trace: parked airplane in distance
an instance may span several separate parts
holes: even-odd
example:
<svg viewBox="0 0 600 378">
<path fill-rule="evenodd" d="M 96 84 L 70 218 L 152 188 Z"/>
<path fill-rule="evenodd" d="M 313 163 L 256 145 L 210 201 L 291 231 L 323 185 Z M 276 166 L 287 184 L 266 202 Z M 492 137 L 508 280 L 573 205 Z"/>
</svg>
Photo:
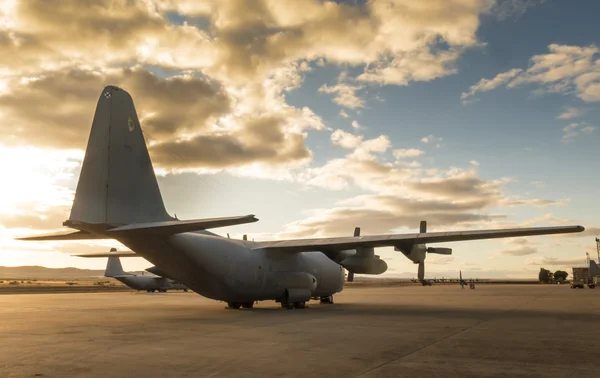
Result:
<svg viewBox="0 0 600 378">
<path fill-rule="evenodd" d="M 150 292 L 166 292 L 169 290 L 182 290 L 187 292 L 188 288 L 172 279 L 158 275 L 149 275 L 147 276 L 128 273 L 123 270 L 119 256 L 112 256 L 109 254 L 105 273 L 105 277 L 115 278 L 122 283 L 131 288 L 139 291 L 144 290 Z M 116 253 L 116 249 L 111 249 L 111 253 Z M 154 267 L 150 268 L 151 273 Z"/>
<path fill-rule="evenodd" d="M 27 240 L 116 239 L 140 256 L 155 264 L 159 269 L 201 295 L 228 303 L 229 308 L 252 307 L 255 301 L 274 300 L 286 308 L 303 308 L 309 299 L 318 299 L 323 303 L 333 303 L 333 295 L 344 288 L 344 268 L 355 274 L 381 274 L 387 270 L 387 264 L 374 254 L 374 248 L 392 246 L 419 266 L 419 280 L 424 278 L 424 261 L 427 253 L 452 254 L 452 249 L 427 247 L 425 243 L 433 243 L 580 232 L 585 229 L 581 226 L 570 226 L 427 233 L 423 222 L 419 233 L 269 241 L 256 241 L 228 239 L 207 231 L 209 229 L 259 221 L 254 215 L 192 220 L 178 220 L 166 212 L 132 99 L 126 91 L 114 86 L 107 86 L 102 92 L 98 102 L 70 216 L 63 225 L 77 230 L 59 234 L 21 238 Z"/>
</svg>

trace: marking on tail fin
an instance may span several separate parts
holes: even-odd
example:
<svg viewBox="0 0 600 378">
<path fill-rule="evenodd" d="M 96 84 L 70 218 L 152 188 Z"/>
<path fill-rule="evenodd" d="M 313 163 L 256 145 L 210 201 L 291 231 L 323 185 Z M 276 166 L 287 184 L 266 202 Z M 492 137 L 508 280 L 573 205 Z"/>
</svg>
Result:
<svg viewBox="0 0 600 378">
<path fill-rule="evenodd" d="M 130 132 L 134 132 L 133 131 L 135 128 L 135 124 L 131 116 L 129 116 L 128 119 L 128 127 Z"/>
</svg>

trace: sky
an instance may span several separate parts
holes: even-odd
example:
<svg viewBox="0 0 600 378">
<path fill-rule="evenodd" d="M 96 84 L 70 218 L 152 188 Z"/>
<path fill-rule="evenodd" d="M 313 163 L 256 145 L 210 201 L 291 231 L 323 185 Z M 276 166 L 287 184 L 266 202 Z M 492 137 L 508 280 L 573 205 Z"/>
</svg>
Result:
<svg viewBox="0 0 600 378">
<path fill-rule="evenodd" d="M 429 231 L 582 224 L 587 230 L 581 234 L 451 243 L 453 256 L 430 255 L 426 261 L 426 277 L 482 277 L 535 278 L 541 267 L 555 270 L 584 265 L 586 251 L 596 258 L 595 236 L 600 234 L 598 159 L 600 112 L 600 3 L 592 0 L 467 0 L 445 1 L 380 0 L 358 1 L 282 0 L 180 1 L 171 0 L 60 2 L 6 0 L 0 4 L 0 266 L 32 265 L 104 269 L 106 260 L 71 257 L 73 253 L 98 252 L 121 246 L 116 242 L 23 242 L 13 238 L 59 230 L 69 214 L 97 100 L 104 86 L 117 85 L 127 90 L 134 99 L 167 210 L 181 219 L 255 214 L 260 222 L 213 230 L 220 234 L 262 240 L 351 235 L 358 225 L 364 234 L 416 232 L 420 220 L 427 220 Z M 377 251 L 390 267 L 383 276 L 415 277 L 416 265 L 388 247 Z M 123 260 L 125 269 L 142 269 L 151 265 L 140 257 Z"/>
</svg>

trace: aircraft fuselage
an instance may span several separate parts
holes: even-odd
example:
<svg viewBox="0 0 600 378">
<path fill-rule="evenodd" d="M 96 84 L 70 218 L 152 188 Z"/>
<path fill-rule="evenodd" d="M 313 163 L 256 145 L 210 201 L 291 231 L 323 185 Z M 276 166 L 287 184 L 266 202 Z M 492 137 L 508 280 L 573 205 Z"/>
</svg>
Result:
<svg viewBox="0 0 600 378">
<path fill-rule="evenodd" d="M 229 302 L 249 302 L 261 300 L 279 300 L 292 293 L 302 296 L 317 297 L 325 297 L 341 291 L 344 283 L 344 269 L 321 252 L 299 253 L 280 253 L 272 251 L 252 250 L 253 242 L 225 238 L 206 232 L 179 233 L 165 238 L 154 237 L 142 238 L 119 238 L 121 242 L 200 295 L 213 299 Z"/>
<path fill-rule="evenodd" d="M 112 277 L 129 287 L 138 290 L 183 290 L 187 288 L 183 285 L 176 283 L 169 279 L 165 278 L 158 278 L 150 276 L 123 276 L 119 277 Z"/>
</svg>

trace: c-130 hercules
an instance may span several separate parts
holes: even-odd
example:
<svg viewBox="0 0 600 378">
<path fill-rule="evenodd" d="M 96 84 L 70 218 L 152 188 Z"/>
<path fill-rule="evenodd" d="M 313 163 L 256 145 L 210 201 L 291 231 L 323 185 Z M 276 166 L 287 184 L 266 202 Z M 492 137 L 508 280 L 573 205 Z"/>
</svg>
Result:
<svg viewBox="0 0 600 378">
<path fill-rule="evenodd" d="M 20 240 L 58 240 L 115 239 L 152 263 L 162 271 L 202 296 L 226 302 L 230 308 L 252 307 L 255 301 L 274 300 L 286 308 L 303 308 L 309 299 L 320 299 L 321 303 L 333 303 L 333 295 L 344 288 L 344 268 L 352 273 L 367 274 L 381 274 L 387 270 L 387 264 L 374 254 L 374 248 L 391 246 L 419 265 L 419 277 L 423 275 L 423 263 L 427 253 L 451 254 L 451 248 L 427 248 L 425 243 L 432 243 L 579 232 L 585 229 L 581 226 L 570 226 L 426 233 L 424 228 L 418 233 L 270 241 L 256 241 L 228 239 L 212 233 L 208 229 L 259 221 L 254 215 L 220 218 L 189 220 L 179 220 L 170 216 L 166 211 L 131 96 L 123 89 L 108 85 L 100 95 L 69 219 L 62 224 L 76 230 L 65 233 L 28 237 Z"/>
</svg>

